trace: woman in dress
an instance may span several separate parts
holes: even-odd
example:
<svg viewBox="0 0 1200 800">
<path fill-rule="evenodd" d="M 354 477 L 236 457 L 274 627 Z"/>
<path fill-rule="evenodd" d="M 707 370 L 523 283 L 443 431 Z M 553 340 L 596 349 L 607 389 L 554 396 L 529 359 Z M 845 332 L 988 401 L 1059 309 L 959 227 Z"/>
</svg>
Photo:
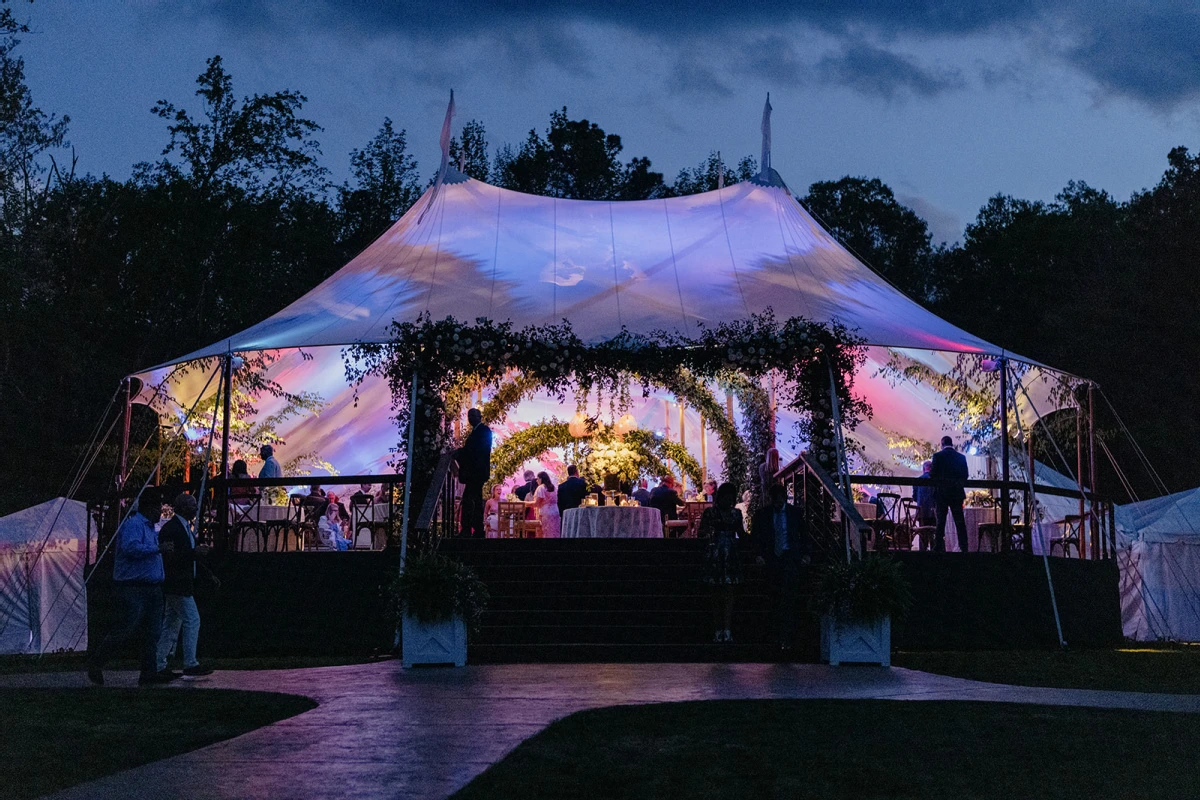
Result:
<svg viewBox="0 0 1200 800">
<path fill-rule="evenodd" d="M 704 511 L 701 517 L 698 530 L 698 537 L 707 541 L 705 582 L 713 586 L 714 642 L 732 642 L 731 621 L 735 587 L 742 582 L 741 565 L 737 544 L 738 540 L 746 537 L 742 514 L 735 506 L 737 498 L 737 488 L 731 483 L 725 482 L 717 489 L 715 504 Z"/>
<path fill-rule="evenodd" d="M 486 538 L 498 538 L 499 508 L 499 504 L 501 499 L 503 486 L 500 483 L 493 486 L 490 498 L 486 502 L 484 507 L 485 527 L 485 532 Z"/>
<path fill-rule="evenodd" d="M 534 504 L 541 526 L 541 534 L 543 538 L 558 538 L 560 534 L 561 521 L 557 501 L 557 491 L 547 472 L 542 471 L 537 474 L 538 486 L 535 493 Z"/>
<path fill-rule="evenodd" d="M 330 502 L 327 506 L 325 514 L 320 518 L 318 525 L 318 533 L 322 543 L 326 546 L 339 551 L 349 550 L 350 540 L 344 536 L 344 522 L 341 515 L 338 502 Z"/>
</svg>

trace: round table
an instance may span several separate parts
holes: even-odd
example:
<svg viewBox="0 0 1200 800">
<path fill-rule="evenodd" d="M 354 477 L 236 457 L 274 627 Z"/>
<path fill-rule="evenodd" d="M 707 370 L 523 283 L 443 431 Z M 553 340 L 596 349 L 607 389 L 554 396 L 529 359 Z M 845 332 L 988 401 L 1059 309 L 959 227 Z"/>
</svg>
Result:
<svg viewBox="0 0 1200 800">
<path fill-rule="evenodd" d="M 565 511 L 562 519 L 561 538 L 663 538 L 661 512 L 656 508 L 636 506 L 583 506 Z"/>
</svg>

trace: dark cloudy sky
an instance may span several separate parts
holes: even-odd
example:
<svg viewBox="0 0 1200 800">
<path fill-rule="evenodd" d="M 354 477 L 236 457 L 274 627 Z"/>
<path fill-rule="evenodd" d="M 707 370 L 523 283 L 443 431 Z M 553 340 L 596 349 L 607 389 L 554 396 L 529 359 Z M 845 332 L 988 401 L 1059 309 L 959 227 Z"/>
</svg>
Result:
<svg viewBox="0 0 1200 800">
<path fill-rule="evenodd" d="M 222 54 L 241 94 L 292 88 L 308 95 L 307 114 L 325 128 L 320 136 L 325 164 L 339 181 L 346 176 L 349 149 L 366 143 L 387 115 L 406 130 L 425 174 L 436 166 L 438 130 L 450 87 L 455 89 L 460 123 L 472 118 L 483 120 L 493 144 L 519 141 L 531 127 L 545 128 L 550 109 L 563 106 L 624 137 L 626 157 L 643 154 L 670 177 L 718 148 L 729 157 L 758 152 L 762 98 L 770 90 L 775 120 L 773 164 L 793 188 L 848 174 L 880 177 L 930 222 L 937 238 L 955 239 L 989 196 L 998 192 L 1049 200 L 1069 179 L 1083 179 L 1122 198 L 1157 181 L 1172 145 L 1200 146 L 1200 3 L 1195 0 L 802 0 L 779 2 L 695 0 L 617 0 L 603 4 L 458 0 L 394 2 L 311 0 L 161 0 L 39 0 L 14 6 L 36 29 L 21 45 L 30 84 L 41 107 L 72 116 L 71 135 L 83 170 L 125 177 L 134 162 L 157 158 L 167 134 L 148 110 L 160 97 L 192 105 L 193 81 L 210 55 Z"/>
</svg>

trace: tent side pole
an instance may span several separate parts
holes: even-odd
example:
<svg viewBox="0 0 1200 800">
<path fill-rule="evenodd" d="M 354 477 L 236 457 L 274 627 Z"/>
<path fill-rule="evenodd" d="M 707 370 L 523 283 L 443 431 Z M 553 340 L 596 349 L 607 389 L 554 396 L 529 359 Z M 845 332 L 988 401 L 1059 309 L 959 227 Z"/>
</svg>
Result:
<svg viewBox="0 0 1200 800">
<path fill-rule="evenodd" d="M 1008 485 L 1010 477 L 1008 412 L 1008 364 L 1006 358 L 1001 358 L 1000 363 L 1001 370 L 1000 377 L 1000 404 L 1002 477 L 1001 502 L 1000 516 L 1002 542 L 1011 543 L 1010 490 Z"/>
<path fill-rule="evenodd" d="M 412 499 L 412 472 L 415 432 L 416 410 L 419 378 L 418 371 L 414 370 L 411 386 L 408 429 L 404 489 L 400 538 L 400 571 L 403 572 L 407 554 L 408 529 Z"/>
<path fill-rule="evenodd" d="M 227 480 L 229 475 L 230 416 L 231 412 L 232 378 L 232 353 L 227 353 L 223 366 L 222 407 L 223 416 L 222 427 L 222 449 L 220 483 L 216 491 L 216 498 L 220 528 L 223 538 L 227 535 L 229 509 Z"/>
<path fill-rule="evenodd" d="M 1076 423 L 1077 467 L 1076 472 L 1079 489 L 1079 541 L 1077 546 L 1080 559 L 1087 558 L 1086 535 L 1086 513 L 1084 489 L 1083 462 L 1082 403 L 1077 401 L 1075 419 Z"/>
<path fill-rule="evenodd" d="M 1036 521 L 1037 506 L 1036 493 L 1033 489 L 1036 483 L 1034 437 L 1034 429 L 1031 423 L 1026 430 L 1027 456 L 1027 476 L 1030 489 L 1027 492 L 1026 502 L 1027 512 L 1025 521 L 1028 528 L 1026 539 L 1026 551 L 1029 555 L 1033 555 L 1033 544 L 1034 528 Z"/>
<path fill-rule="evenodd" d="M 1098 558 L 1108 558 L 1107 543 L 1102 540 L 1099 512 L 1096 505 L 1097 483 L 1095 451 L 1094 394 L 1094 383 L 1088 382 L 1088 453 L 1089 475 L 1089 488 L 1093 495 L 1091 512 L 1089 519 L 1093 542 L 1093 557 Z"/>
<path fill-rule="evenodd" d="M 128 476 L 128 459 L 131 421 L 132 387 L 130 378 L 126 378 L 123 382 L 122 436 L 120 444 L 119 463 L 119 471 L 117 479 L 117 489 L 123 489 Z"/>
</svg>

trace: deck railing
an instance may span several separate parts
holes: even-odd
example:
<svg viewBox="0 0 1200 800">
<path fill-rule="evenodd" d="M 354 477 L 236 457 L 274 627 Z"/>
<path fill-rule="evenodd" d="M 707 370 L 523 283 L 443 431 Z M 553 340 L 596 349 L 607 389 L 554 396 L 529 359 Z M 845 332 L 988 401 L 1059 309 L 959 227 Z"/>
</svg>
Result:
<svg viewBox="0 0 1200 800">
<path fill-rule="evenodd" d="M 456 490 L 459 484 L 457 480 L 458 468 L 453 452 L 446 452 L 441 455 L 420 508 L 419 513 L 409 535 L 408 551 L 412 553 L 436 549 L 442 538 L 453 536 L 458 525 L 459 495 Z"/>
<path fill-rule="evenodd" d="M 808 457 L 807 452 L 802 454 L 777 472 L 775 478 L 787 488 L 793 504 L 802 511 L 815 549 L 824 558 L 849 558 L 852 553 L 860 555 L 865 549 L 865 543 L 871 532 L 870 526 L 857 510 L 852 501 L 837 484 L 829 473 Z"/>
</svg>

